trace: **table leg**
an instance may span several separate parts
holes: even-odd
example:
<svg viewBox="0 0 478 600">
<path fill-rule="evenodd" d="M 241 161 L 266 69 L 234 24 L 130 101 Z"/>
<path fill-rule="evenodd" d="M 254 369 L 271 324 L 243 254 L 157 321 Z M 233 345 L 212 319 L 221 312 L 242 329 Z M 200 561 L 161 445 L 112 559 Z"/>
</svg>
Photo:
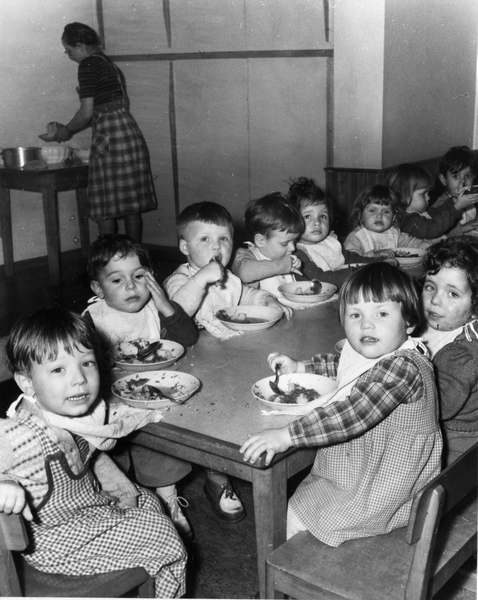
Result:
<svg viewBox="0 0 478 600">
<path fill-rule="evenodd" d="M 10 190 L 0 185 L 0 227 L 1 231 L 4 260 L 5 276 L 13 276 L 13 239 L 12 232 L 11 209 Z"/>
<path fill-rule="evenodd" d="M 253 468 L 253 491 L 258 565 L 259 587 L 260 598 L 266 598 L 265 588 L 266 584 L 266 558 L 270 552 L 286 540 L 287 489 L 287 464 L 286 459 L 278 462 L 268 469 L 263 471 Z"/>
<path fill-rule="evenodd" d="M 86 188 L 77 188 L 76 193 L 77 207 L 81 247 L 83 255 L 87 257 L 89 256 L 90 247 L 89 226 L 87 203 L 87 193 Z"/>
<path fill-rule="evenodd" d="M 59 231 L 59 221 L 57 197 L 57 193 L 52 185 L 46 185 L 42 190 L 43 209 L 44 215 L 49 271 L 51 284 L 56 286 L 60 284 L 60 254 Z"/>
</svg>

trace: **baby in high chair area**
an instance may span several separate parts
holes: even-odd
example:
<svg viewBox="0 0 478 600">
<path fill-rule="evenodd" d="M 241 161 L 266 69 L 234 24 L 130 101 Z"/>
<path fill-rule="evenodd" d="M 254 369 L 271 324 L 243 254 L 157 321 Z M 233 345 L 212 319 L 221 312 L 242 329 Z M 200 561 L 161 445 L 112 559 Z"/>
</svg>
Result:
<svg viewBox="0 0 478 600">
<path fill-rule="evenodd" d="M 114 445 L 115 439 L 145 425 L 157 411 L 131 410 L 124 405 L 109 409 L 99 397 L 99 373 L 96 360 L 97 338 L 93 328 L 78 315 L 61 308 L 40 309 L 18 320 L 11 331 L 7 346 L 7 357 L 16 382 L 24 394 L 8 409 L 7 418 L 0 420 L 0 512 L 23 513 L 31 543 L 22 556 L 34 567 L 43 572 L 77 576 L 103 573 L 142 566 L 155 580 L 155 597 L 181 597 L 185 592 L 186 551 L 170 519 L 164 514 L 159 501 L 151 492 L 131 483 L 103 451 Z"/>
<path fill-rule="evenodd" d="M 425 276 L 421 298 L 425 324 L 421 339 L 427 347 L 434 365 L 440 404 L 440 416 L 444 438 L 444 449 L 443 460 L 445 467 L 455 460 L 478 440 L 478 243 L 475 238 L 462 237 L 443 240 L 431 247 L 424 264 Z"/>
<path fill-rule="evenodd" d="M 348 539 L 384 534 L 408 523 L 412 496 L 440 471 L 442 439 L 438 423 L 438 403 L 432 365 L 409 335 L 420 321 L 419 300 L 414 285 L 408 276 L 395 266 L 379 261 L 359 268 L 344 284 L 339 293 L 339 314 L 347 339 L 340 355 L 320 354 L 301 362 L 283 354 L 272 353 L 268 360 L 271 370 L 280 365 L 279 373 L 309 372 L 337 379 L 337 391 L 324 405 L 280 428 L 271 428 L 250 436 L 240 448 L 245 460 L 254 464 L 265 452 L 265 465 L 269 464 L 276 453 L 285 451 L 291 447 L 319 447 L 311 472 L 299 485 L 289 502 L 287 532 L 288 538 L 301 530 L 308 530 L 322 542 L 336 547 Z"/>
<path fill-rule="evenodd" d="M 244 282 L 252 286 L 269 292 L 280 297 L 278 289 L 280 285 L 295 281 L 294 271 L 300 268 L 301 262 L 294 253 L 297 241 L 304 230 L 304 222 L 298 210 L 288 200 L 278 193 L 273 193 L 248 203 L 245 213 L 245 228 L 252 238 L 252 242 L 246 242 L 247 248 L 241 248 L 237 250 L 231 270 Z"/>
<path fill-rule="evenodd" d="M 363 190 L 355 200 L 351 219 L 354 229 L 346 238 L 344 244 L 345 249 L 355 252 L 363 256 L 394 258 L 394 250 L 398 248 L 411 248 L 426 249 L 431 243 L 411 236 L 401 231 L 397 225 L 401 219 L 403 209 L 395 193 L 388 187 L 380 184 L 376 184 Z"/>
<path fill-rule="evenodd" d="M 332 202 L 324 193 L 314 180 L 301 177 L 292 181 L 288 192 L 287 197 L 298 210 L 304 219 L 305 229 L 297 240 L 295 254 L 302 264 L 301 270 L 310 278 L 333 284 L 339 289 L 344 282 L 359 265 L 380 260 L 380 258 L 366 257 L 343 249 L 342 245 L 335 234 L 331 229 L 334 214 Z M 306 279 L 298 275 L 297 280 Z"/>
</svg>

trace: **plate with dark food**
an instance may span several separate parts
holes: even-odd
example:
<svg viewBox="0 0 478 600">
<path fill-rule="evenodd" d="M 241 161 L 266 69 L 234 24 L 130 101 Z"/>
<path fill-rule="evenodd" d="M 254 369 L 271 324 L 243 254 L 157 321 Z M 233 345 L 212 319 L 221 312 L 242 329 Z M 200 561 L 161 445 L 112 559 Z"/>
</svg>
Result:
<svg viewBox="0 0 478 600">
<path fill-rule="evenodd" d="M 137 372 L 150 371 L 162 369 L 169 367 L 181 357 L 185 350 L 183 346 L 178 343 L 167 340 L 156 340 L 139 339 L 131 341 L 122 342 L 113 347 L 111 352 L 118 367 L 125 371 Z"/>
<path fill-rule="evenodd" d="M 176 371 L 163 371 L 159 370 L 141 374 L 129 375 L 119 379 L 111 387 L 113 394 L 129 405 L 138 408 L 156 409 L 169 407 L 177 404 L 181 404 L 197 391 L 200 386 L 200 381 L 192 375 Z"/>
<path fill-rule="evenodd" d="M 337 290 L 337 287 L 331 284 L 325 282 L 321 282 L 321 291 L 317 294 L 311 291 L 312 282 L 308 281 L 298 281 L 280 285 L 278 289 L 289 301 L 304 304 L 312 304 L 322 302 L 329 299 Z"/>
<path fill-rule="evenodd" d="M 270 386 L 270 382 L 275 380 L 274 375 L 260 380 L 254 384 L 251 391 L 254 398 L 271 409 L 282 411 L 286 411 L 292 406 L 297 406 L 307 404 L 320 399 L 320 397 L 328 395 L 335 390 L 337 385 L 335 381 L 329 378 L 315 374 L 303 373 L 294 373 L 279 376 L 278 387 L 285 393 L 281 394 L 277 394 L 272 391 Z"/>
<path fill-rule="evenodd" d="M 410 268 L 415 267 L 421 265 L 425 258 L 427 254 L 427 250 L 415 248 L 396 248 L 394 251 L 395 257 L 400 267 L 405 268 Z"/>
<path fill-rule="evenodd" d="M 220 321 L 227 327 L 232 330 L 247 332 L 264 330 L 270 328 L 281 319 L 283 313 L 279 309 L 265 306 L 247 305 L 239 305 L 237 306 L 224 308 L 216 312 L 216 318 Z"/>
</svg>

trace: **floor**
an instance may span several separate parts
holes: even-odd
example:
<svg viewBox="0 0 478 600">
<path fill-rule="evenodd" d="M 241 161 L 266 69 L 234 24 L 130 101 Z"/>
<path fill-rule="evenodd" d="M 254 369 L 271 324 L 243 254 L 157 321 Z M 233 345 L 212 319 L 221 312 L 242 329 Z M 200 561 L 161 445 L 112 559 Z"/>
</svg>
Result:
<svg viewBox="0 0 478 600">
<path fill-rule="evenodd" d="M 239 523 L 229 524 L 216 517 L 212 512 L 203 491 L 204 475 L 200 468 L 196 468 L 184 482 L 180 491 L 189 504 L 185 511 L 193 527 L 196 539 L 189 548 L 190 558 L 186 598 L 254 598 L 258 590 L 255 539 L 255 528 L 251 485 L 247 482 L 235 481 L 235 485 L 247 511 L 247 517 Z M 16 265 L 14 278 L 0 277 L 0 336 L 7 335 L 12 324 L 20 315 L 40 307 L 50 305 L 62 305 L 79 312 L 85 307 L 88 299 L 91 295 L 85 271 L 86 263 L 79 252 L 70 252 L 62 255 L 62 270 L 63 282 L 61 286 L 53 287 L 49 286 L 46 262 L 40 259 L 29 265 Z M 161 283 L 176 267 L 181 257 L 174 253 L 166 253 L 151 249 L 151 256 L 156 277 Z M 439 600 L 473 600 L 476 595 L 453 582 L 435 598 Z M 18 390 L 12 380 L 0 384 L 0 410 L 5 408 L 16 397 Z M 472 588 L 475 583 L 465 585 Z"/>
</svg>

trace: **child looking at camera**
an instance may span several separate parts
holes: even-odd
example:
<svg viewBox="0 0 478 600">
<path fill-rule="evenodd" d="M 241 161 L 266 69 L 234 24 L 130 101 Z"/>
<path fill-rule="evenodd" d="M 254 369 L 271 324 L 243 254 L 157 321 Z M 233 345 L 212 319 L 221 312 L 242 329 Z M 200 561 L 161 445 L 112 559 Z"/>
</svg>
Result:
<svg viewBox="0 0 478 600">
<path fill-rule="evenodd" d="M 440 415 L 444 437 L 444 466 L 450 464 L 478 440 L 478 241 L 464 237 L 447 239 L 432 246 L 425 261 L 425 278 L 421 297 L 425 324 L 421 339 L 428 348 L 434 365 L 440 404 Z"/>
<path fill-rule="evenodd" d="M 339 288 L 355 269 L 354 264 L 373 262 L 376 258 L 364 257 L 358 254 L 343 249 L 336 235 L 331 229 L 333 218 L 333 211 L 332 202 L 324 193 L 314 180 L 301 177 L 292 181 L 287 196 L 290 201 L 299 211 L 303 218 L 305 225 L 305 229 L 297 241 L 295 254 L 302 264 L 301 271 L 313 279 L 332 284 Z M 296 276 L 298 280 L 305 279 L 300 276 Z"/>
<path fill-rule="evenodd" d="M 344 244 L 345 249 L 359 254 L 363 256 L 376 257 L 395 258 L 394 250 L 398 248 L 416 248 L 423 249 L 428 247 L 429 243 L 402 232 L 396 224 L 400 221 L 403 211 L 400 203 L 395 193 L 388 187 L 380 184 L 376 184 L 365 189 L 361 192 L 355 201 L 352 214 L 352 223 L 355 228 L 346 238 Z"/>
<path fill-rule="evenodd" d="M 347 339 L 340 355 L 314 355 L 311 360 L 299 361 L 277 352 L 268 357 L 271 370 L 280 365 L 279 373 L 309 372 L 337 379 L 338 389 L 327 404 L 280 428 L 265 430 L 248 438 L 241 448 L 245 460 L 254 463 L 264 453 L 267 466 L 277 452 L 283 452 L 292 447 L 319 446 L 311 472 L 298 487 L 290 501 L 287 520 L 288 538 L 301 530 L 308 530 L 322 542 L 336 547 L 348 539 L 378 535 L 406 525 L 409 517 L 412 496 L 440 471 L 442 441 L 438 423 L 438 404 L 432 366 L 409 336 L 419 321 L 419 302 L 413 283 L 404 272 L 390 264 L 379 262 L 363 266 L 345 282 L 339 293 L 339 314 Z"/>
<path fill-rule="evenodd" d="M 470 206 L 470 202 L 474 204 L 478 202 L 478 194 L 469 194 L 467 193 L 474 180 L 476 172 L 476 164 L 474 156 L 472 152 L 468 146 L 454 146 L 447 151 L 440 161 L 439 166 L 439 179 L 445 190 L 434 203 L 433 207 L 439 207 L 451 198 L 456 203 L 462 203 L 465 199 L 468 203 L 468 207 L 463 212 L 460 221 L 446 234 L 450 237 L 455 237 L 470 233 L 474 233 L 478 228 L 477 211 L 475 206 Z M 468 195 L 468 199 L 463 197 Z"/>
<path fill-rule="evenodd" d="M 294 254 L 296 242 L 304 229 L 304 222 L 298 210 L 285 198 L 278 193 L 273 193 L 248 203 L 245 213 L 245 226 L 253 241 L 245 244 L 249 247 L 238 249 L 231 270 L 244 282 L 252 286 L 279 296 L 278 287 L 283 284 L 295 281 L 294 270 L 300 268 L 301 262 Z"/>
<path fill-rule="evenodd" d="M 231 214 L 221 205 L 211 202 L 203 202 L 190 205 L 181 212 L 177 220 L 177 229 L 180 250 L 187 258 L 187 263 L 179 266 L 173 274 L 165 280 L 164 285 L 169 298 L 181 305 L 188 315 L 195 318 L 198 324 L 214 336 L 225 339 L 237 333 L 227 329 L 216 317 L 217 311 L 227 307 L 241 305 L 262 305 L 278 308 L 290 318 L 290 309 L 282 306 L 274 296 L 264 291 L 254 289 L 244 284 L 226 268 L 230 260 L 233 246 L 233 226 Z M 245 517 L 245 510 L 233 487 L 232 483 L 225 474 L 207 469 L 204 491 L 216 515 L 229 522 L 236 522 Z"/>
<path fill-rule="evenodd" d="M 430 240 L 438 238 L 451 230 L 460 220 L 463 212 L 474 203 L 473 197 L 462 195 L 455 200 L 450 196 L 445 199 L 443 203 L 429 207 L 430 198 L 429 193 L 434 185 L 434 177 L 425 169 L 417 165 L 409 164 L 401 164 L 390 171 L 386 181 L 387 185 L 395 192 L 405 211 L 400 224 L 401 231 L 418 238 Z"/>
<path fill-rule="evenodd" d="M 119 234 L 106 234 L 99 237 L 91 246 L 88 264 L 88 272 L 91 288 L 96 294 L 83 314 L 84 318 L 92 323 L 107 350 L 120 342 L 141 339 L 153 341 L 169 339 L 185 346 L 193 345 L 198 340 L 198 332 L 193 322 L 180 305 L 169 299 L 156 281 L 152 272 L 148 254 L 142 246 L 127 236 Z M 176 484 L 192 470 L 190 464 L 177 458 L 162 454 L 148 448 L 125 441 L 117 446 L 112 455 L 117 464 L 127 473 L 131 471 L 134 478 L 140 485 L 154 489 L 163 502 L 168 513 L 186 543 L 192 540 L 193 533 L 180 505 L 187 506 L 187 500 L 178 496 Z"/>
<path fill-rule="evenodd" d="M 12 329 L 7 345 L 9 366 L 23 394 L 8 410 L 7 418 L 0 420 L 0 513 L 23 513 L 32 542 L 23 558 L 34 567 L 43 572 L 77 576 L 92 575 L 141 566 L 154 578 L 156 597 L 181 597 L 185 591 L 186 551 L 169 518 L 164 514 L 157 498 L 148 491 L 132 484 L 102 450 L 111 447 L 119 435 L 125 435 L 147 423 L 156 411 L 135 410 L 120 404 L 110 412 L 99 396 L 99 374 L 96 359 L 97 340 L 93 328 L 79 316 L 64 309 L 53 308 L 39 310 L 18 320 Z"/>
</svg>

